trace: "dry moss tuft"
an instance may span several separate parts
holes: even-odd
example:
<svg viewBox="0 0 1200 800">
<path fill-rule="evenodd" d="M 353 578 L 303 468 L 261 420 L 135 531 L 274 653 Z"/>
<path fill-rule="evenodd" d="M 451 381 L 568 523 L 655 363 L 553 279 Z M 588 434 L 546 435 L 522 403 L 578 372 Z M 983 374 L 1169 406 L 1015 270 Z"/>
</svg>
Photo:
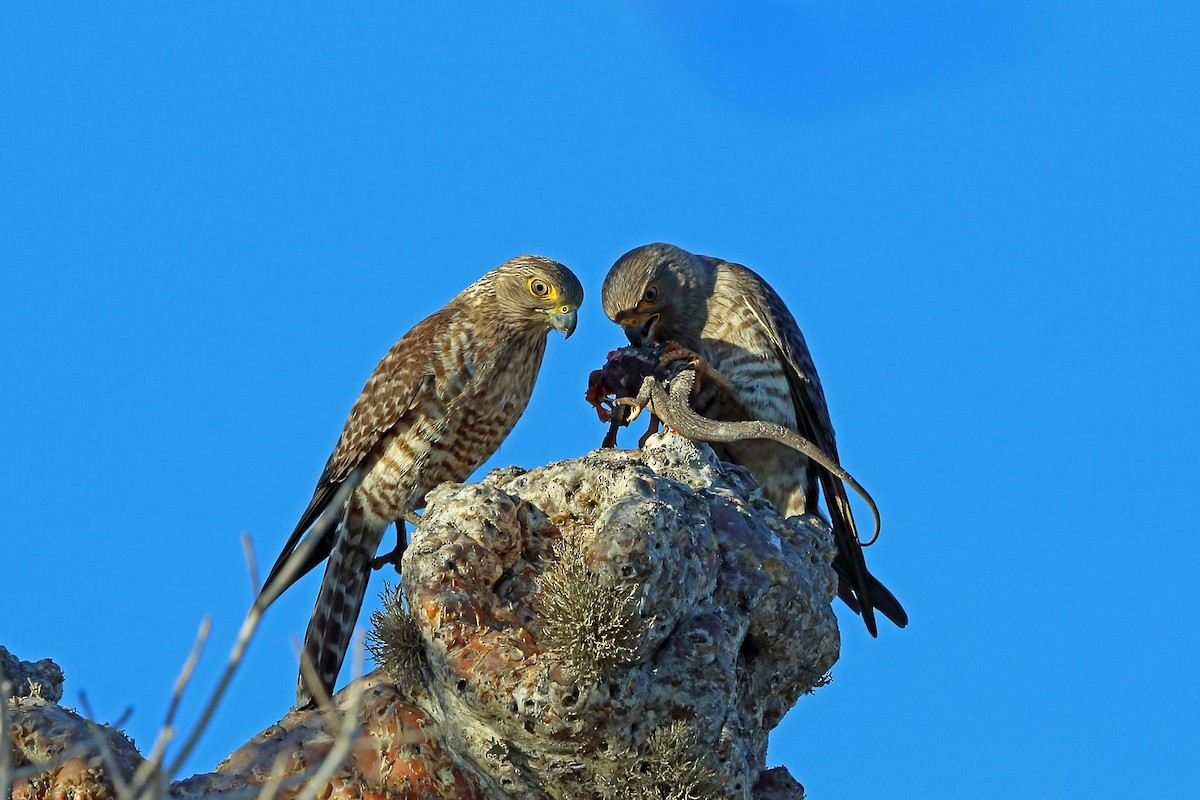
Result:
<svg viewBox="0 0 1200 800">
<path fill-rule="evenodd" d="M 544 622 L 540 645 L 544 652 L 567 667 L 584 683 L 594 683 L 612 667 L 633 662 L 638 658 L 638 646 L 646 625 L 638 612 L 637 584 L 620 585 L 589 569 L 584 549 L 565 537 L 554 545 L 555 559 L 540 577 L 538 590 L 533 599 L 534 609 Z"/>
<path fill-rule="evenodd" d="M 375 661 L 397 685 L 403 688 L 411 688 L 419 683 L 422 665 L 425 660 L 424 644 L 421 633 L 399 586 L 392 586 L 386 583 L 382 595 L 383 608 L 372 613 L 371 619 L 372 627 L 367 636 L 367 648 Z"/>
<path fill-rule="evenodd" d="M 723 796 L 724 778 L 714 762 L 714 748 L 700 740 L 694 729 L 680 720 L 656 729 L 642 748 L 617 757 L 609 775 L 598 775 L 597 783 L 604 800 L 710 800 Z"/>
</svg>

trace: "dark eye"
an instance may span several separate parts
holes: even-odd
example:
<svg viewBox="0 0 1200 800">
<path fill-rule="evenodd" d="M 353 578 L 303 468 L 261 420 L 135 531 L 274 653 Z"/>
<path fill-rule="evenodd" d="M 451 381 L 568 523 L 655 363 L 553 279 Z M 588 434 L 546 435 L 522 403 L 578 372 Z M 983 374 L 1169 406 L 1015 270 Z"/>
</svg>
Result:
<svg viewBox="0 0 1200 800">
<path fill-rule="evenodd" d="M 537 297 L 546 297 L 549 293 L 549 288 L 546 282 L 540 279 L 534 279 L 530 281 L 529 286 L 530 291 Z"/>
<path fill-rule="evenodd" d="M 643 297 L 643 302 L 648 303 L 653 303 L 659 298 L 659 289 L 657 284 L 650 284 L 645 290 Z"/>
</svg>

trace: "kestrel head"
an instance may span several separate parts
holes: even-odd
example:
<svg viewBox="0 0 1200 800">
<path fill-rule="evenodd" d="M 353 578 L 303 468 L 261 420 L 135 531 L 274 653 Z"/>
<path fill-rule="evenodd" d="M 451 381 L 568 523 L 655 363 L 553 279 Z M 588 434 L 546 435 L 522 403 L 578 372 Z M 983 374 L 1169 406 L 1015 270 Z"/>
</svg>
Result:
<svg viewBox="0 0 1200 800">
<path fill-rule="evenodd" d="M 673 245 L 662 243 L 654 243 L 635 248 L 619 258 L 606 276 L 602 289 L 602 305 L 607 316 L 622 327 L 631 343 L 638 346 L 648 346 L 672 340 L 688 348 L 696 348 L 697 338 L 707 319 L 707 302 L 712 290 L 714 276 L 712 267 L 701 258 Z"/>
<path fill-rule="evenodd" d="M 577 277 L 561 263 L 537 255 L 523 255 L 514 258 L 496 268 L 483 279 L 490 284 L 495 296 L 495 311 L 509 323 L 535 330 L 547 331 L 552 328 L 561 332 L 569 339 L 577 325 L 577 310 L 583 299 L 583 289 Z"/>
</svg>

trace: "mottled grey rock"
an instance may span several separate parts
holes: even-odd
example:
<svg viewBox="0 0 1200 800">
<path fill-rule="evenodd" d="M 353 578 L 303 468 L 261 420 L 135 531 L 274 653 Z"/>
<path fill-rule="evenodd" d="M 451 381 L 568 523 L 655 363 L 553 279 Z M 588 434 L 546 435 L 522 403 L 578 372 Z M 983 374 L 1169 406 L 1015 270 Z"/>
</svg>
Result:
<svg viewBox="0 0 1200 800">
<path fill-rule="evenodd" d="M 430 495 L 428 509 L 405 557 L 402 584 L 428 642 L 431 716 L 446 721 L 449 748 L 462 754 L 490 797 L 595 797 L 608 779 L 628 773 L 656 731 L 675 722 L 685 722 L 701 745 L 698 753 L 720 777 L 719 797 L 748 798 L 765 767 L 767 735 L 801 694 L 815 686 L 837 658 L 839 638 L 830 602 L 836 590 L 830 530 L 817 518 L 784 520 L 762 499 L 747 473 L 723 469 L 706 447 L 670 434 L 651 438 L 643 451 L 603 450 L 526 472 L 515 469 L 492 472 L 480 485 L 444 485 Z M 537 596 L 540 578 L 553 568 L 564 547 L 576 548 L 602 584 L 635 597 L 638 637 L 626 663 L 609 665 L 600 676 L 582 675 L 562 653 L 546 652 Z"/>
<path fill-rule="evenodd" d="M 277 798 L 295 797 L 305 777 L 323 768 L 320 798 L 406 798 L 623 800 L 737 798 L 748 800 L 800 800 L 804 789 L 782 768 L 764 767 L 768 733 L 802 694 L 819 685 L 838 655 L 838 632 L 830 604 L 836 589 L 831 531 L 818 517 L 783 519 L 763 500 L 748 473 L 717 463 L 709 448 L 670 434 L 651 437 L 642 451 L 602 450 L 532 470 L 496 469 L 478 484 L 445 484 L 430 494 L 426 512 L 405 554 L 401 582 L 406 603 L 390 594 L 372 647 L 395 676 L 378 669 L 335 695 L 332 709 L 294 710 L 235 751 L 216 771 L 172 784 L 170 794 L 178 798 L 251 791 L 285 777 Z M 35 772 L 13 787 L 22 799 L 73 791 L 80 797 L 109 796 L 116 778 L 140 762 L 132 744 L 110 728 L 101 732 L 120 762 L 115 775 L 97 759 L 95 726 L 41 697 L 6 699 L 16 716 L 9 732 L 17 765 L 38 765 L 69 751 L 62 769 Z M 339 750 L 340 717 L 353 712 L 357 734 Z"/>
<path fill-rule="evenodd" d="M 36 696 L 54 703 L 62 699 L 64 676 L 58 665 L 48 658 L 35 662 L 20 661 L 4 647 L 0 645 L 0 685 L 7 682 L 9 686 L 8 692 L 0 692 L 0 697 L 17 697 Z"/>
</svg>

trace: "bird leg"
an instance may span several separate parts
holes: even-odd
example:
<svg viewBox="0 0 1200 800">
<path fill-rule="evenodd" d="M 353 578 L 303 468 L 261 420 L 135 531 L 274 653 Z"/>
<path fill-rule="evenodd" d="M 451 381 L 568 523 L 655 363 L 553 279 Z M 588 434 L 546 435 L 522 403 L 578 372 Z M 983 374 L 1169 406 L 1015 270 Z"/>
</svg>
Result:
<svg viewBox="0 0 1200 800">
<path fill-rule="evenodd" d="M 405 514 L 404 519 L 395 521 L 396 539 L 396 546 L 387 553 L 378 556 L 371 561 L 371 570 L 378 570 L 390 564 L 394 566 L 396 572 L 400 572 L 402 556 L 407 545 L 407 539 L 404 521 L 419 525 L 420 518 L 411 511 Z"/>
</svg>

